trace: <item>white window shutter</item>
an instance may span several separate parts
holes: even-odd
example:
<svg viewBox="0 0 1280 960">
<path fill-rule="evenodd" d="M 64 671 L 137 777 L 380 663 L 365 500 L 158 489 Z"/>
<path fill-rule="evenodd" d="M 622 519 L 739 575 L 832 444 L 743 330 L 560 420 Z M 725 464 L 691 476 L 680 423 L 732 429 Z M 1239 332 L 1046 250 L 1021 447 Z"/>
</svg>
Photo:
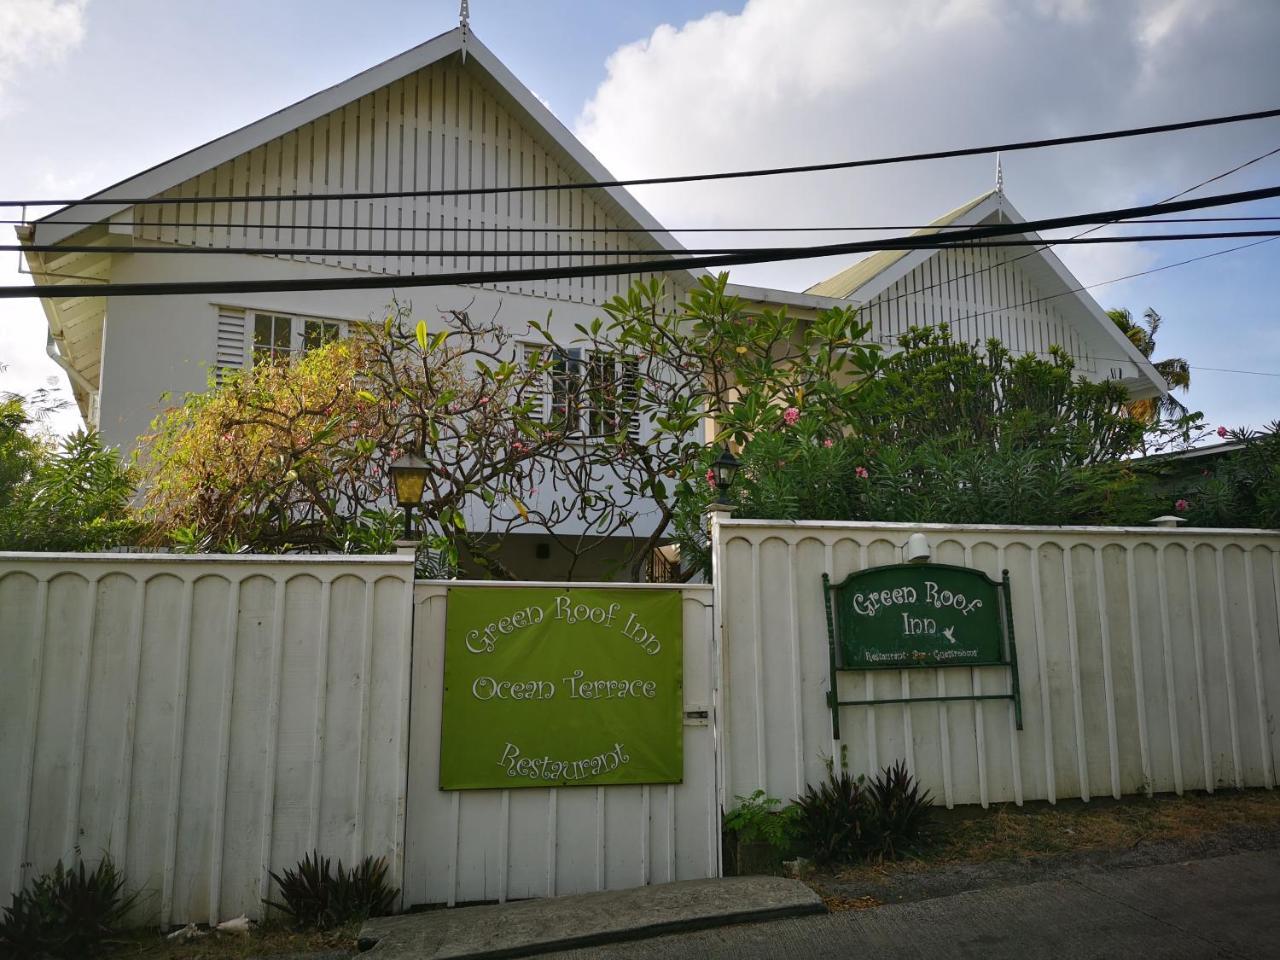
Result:
<svg viewBox="0 0 1280 960">
<path fill-rule="evenodd" d="M 246 365 L 246 358 L 249 354 L 251 347 L 246 331 L 245 310 L 226 307 L 218 307 L 216 335 L 216 371 L 217 383 L 221 383 L 226 371 L 243 369 Z"/>
</svg>

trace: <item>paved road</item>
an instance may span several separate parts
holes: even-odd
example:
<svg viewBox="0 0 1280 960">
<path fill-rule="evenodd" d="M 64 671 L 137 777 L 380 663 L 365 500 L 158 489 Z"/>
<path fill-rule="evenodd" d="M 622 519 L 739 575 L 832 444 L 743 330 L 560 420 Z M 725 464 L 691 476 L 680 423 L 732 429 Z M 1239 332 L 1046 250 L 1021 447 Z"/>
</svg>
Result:
<svg viewBox="0 0 1280 960">
<path fill-rule="evenodd" d="M 1022 960 L 1082 958 L 1240 958 L 1280 960 L 1280 851 L 1271 850 L 1175 864 L 1117 870 L 1082 870 L 1059 879 L 1018 886 L 978 890 L 943 898 L 822 916 L 731 927 L 556 954 L 561 960 L 647 960 L 651 958 L 830 958 Z"/>
</svg>

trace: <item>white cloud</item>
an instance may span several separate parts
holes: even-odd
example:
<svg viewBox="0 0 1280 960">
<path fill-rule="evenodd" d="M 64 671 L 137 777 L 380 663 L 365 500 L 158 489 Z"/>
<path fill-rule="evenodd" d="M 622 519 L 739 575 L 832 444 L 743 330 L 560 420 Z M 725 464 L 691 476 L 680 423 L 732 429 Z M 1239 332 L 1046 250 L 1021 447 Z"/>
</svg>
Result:
<svg viewBox="0 0 1280 960">
<path fill-rule="evenodd" d="M 1280 30 L 1280 5 L 1269 0 L 1230 0 L 1212 6 L 1185 0 L 1138 0 L 1124 5 L 1102 0 L 842 0 L 750 0 L 738 14 L 714 13 L 678 27 L 666 25 L 609 57 L 606 77 L 577 119 L 576 133 L 616 175 L 635 176 L 806 163 L 1054 136 L 1272 107 L 1280 76 L 1272 45 Z M 636 194 L 669 226 L 923 223 L 993 185 L 991 159 L 977 158 L 832 173 L 643 189 Z M 1025 216 L 1035 218 L 1161 199 L 1275 145 L 1275 124 L 1250 125 L 1004 156 L 1006 193 Z M 1120 275 L 1155 262 L 1155 250 L 1105 247 L 1062 251 L 1063 258 L 1085 283 Z M 800 263 L 741 268 L 734 278 L 798 289 L 834 271 L 840 263 Z M 743 242 L 766 242 L 768 235 L 738 235 Z M 1237 178 L 1214 186 L 1227 191 L 1242 181 Z"/>
<path fill-rule="evenodd" d="M 82 42 L 85 30 L 85 9 L 89 0 L 3 0 L 0 4 L 0 116 L 13 107 L 7 90 L 21 74 L 37 74 L 50 65 L 61 61 Z"/>
</svg>

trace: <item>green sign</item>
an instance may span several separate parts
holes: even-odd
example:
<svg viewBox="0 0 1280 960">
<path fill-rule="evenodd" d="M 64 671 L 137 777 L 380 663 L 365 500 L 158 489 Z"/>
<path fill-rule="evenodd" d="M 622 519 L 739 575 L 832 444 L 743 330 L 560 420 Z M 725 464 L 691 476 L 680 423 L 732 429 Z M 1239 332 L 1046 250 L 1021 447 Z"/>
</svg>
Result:
<svg viewBox="0 0 1280 960">
<path fill-rule="evenodd" d="M 448 590 L 440 776 L 441 790 L 680 782 L 682 778 L 682 598 L 679 590 L 626 590 L 524 587 L 458 587 Z"/>
<path fill-rule="evenodd" d="M 997 664 L 1005 662 L 1002 625 L 1001 585 L 978 570 L 950 565 L 925 563 L 882 566 L 853 573 L 837 586 L 826 585 L 829 607 L 834 607 L 837 667 L 845 670 Z"/>
</svg>

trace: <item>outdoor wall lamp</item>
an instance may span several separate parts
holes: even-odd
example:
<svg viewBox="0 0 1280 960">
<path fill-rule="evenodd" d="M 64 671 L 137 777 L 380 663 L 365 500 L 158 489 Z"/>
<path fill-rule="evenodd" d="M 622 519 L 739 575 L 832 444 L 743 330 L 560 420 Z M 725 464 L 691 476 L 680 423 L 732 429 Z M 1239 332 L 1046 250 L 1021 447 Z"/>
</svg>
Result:
<svg viewBox="0 0 1280 960">
<path fill-rule="evenodd" d="M 929 561 L 931 556 L 931 547 L 928 539 L 925 534 L 918 532 L 910 535 L 905 548 L 906 558 L 909 563 L 924 563 Z"/>
<path fill-rule="evenodd" d="M 718 494 L 717 499 L 720 504 L 730 504 L 729 493 L 740 467 L 740 463 L 730 450 L 727 442 L 718 457 L 712 462 L 711 467 L 712 474 Z"/>
<path fill-rule="evenodd" d="M 404 535 L 406 540 L 412 539 L 411 517 L 413 509 L 421 504 L 429 467 L 428 462 L 419 456 L 406 454 L 393 461 L 389 466 L 398 505 L 403 509 L 405 522 Z"/>
</svg>

